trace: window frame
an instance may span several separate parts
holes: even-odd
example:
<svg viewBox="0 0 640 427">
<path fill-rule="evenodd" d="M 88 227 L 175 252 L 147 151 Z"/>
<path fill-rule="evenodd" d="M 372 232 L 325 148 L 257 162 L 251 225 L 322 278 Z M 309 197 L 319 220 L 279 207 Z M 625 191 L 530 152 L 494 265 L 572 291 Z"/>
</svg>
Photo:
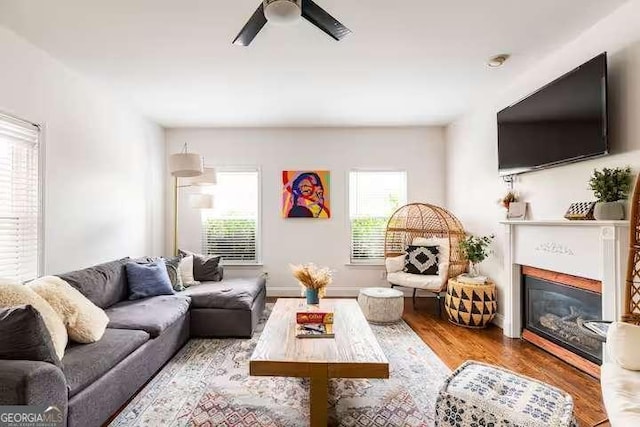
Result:
<svg viewBox="0 0 640 427">
<path fill-rule="evenodd" d="M 251 261 L 231 260 L 225 260 L 223 256 L 221 265 L 227 267 L 251 267 L 263 265 L 262 250 L 262 195 L 263 191 L 262 184 L 262 170 L 260 166 L 253 166 L 249 165 L 243 166 L 225 166 L 205 165 L 204 167 L 215 169 L 216 173 L 232 173 L 253 172 L 257 173 L 257 200 L 256 239 L 255 245 L 256 247 L 256 259 Z M 204 236 L 204 230 L 202 230 L 201 236 Z M 204 240 L 201 244 L 204 250 Z M 214 206 L 217 200 L 214 197 Z M 203 226 L 201 217 L 201 227 Z"/>
<path fill-rule="evenodd" d="M 38 175 L 37 184 L 38 191 L 37 224 L 37 242 L 38 248 L 36 254 L 37 259 L 36 264 L 36 277 L 30 280 L 35 279 L 44 275 L 46 262 L 45 261 L 46 254 L 45 247 L 45 203 L 46 199 L 45 194 L 46 190 L 45 185 L 46 161 L 46 124 L 39 124 L 29 120 L 20 118 L 0 110 L 0 120 L 17 123 L 24 126 L 31 126 L 36 129 L 38 136 L 37 142 L 38 166 L 37 171 Z"/>
<path fill-rule="evenodd" d="M 348 262 L 344 265 L 350 266 L 365 267 L 375 267 L 384 266 L 385 262 L 384 258 L 380 259 L 356 260 L 352 258 L 352 238 L 353 234 L 351 212 L 351 174 L 360 172 L 375 173 L 377 172 L 382 173 L 395 172 L 404 174 L 404 199 L 407 204 L 409 200 L 409 174 L 406 169 L 398 168 L 352 168 L 346 172 L 346 185 L 347 189 L 346 194 L 346 204 L 347 208 L 346 215 L 347 228 L 348 232 L 347 257 Z"/>
</svg>

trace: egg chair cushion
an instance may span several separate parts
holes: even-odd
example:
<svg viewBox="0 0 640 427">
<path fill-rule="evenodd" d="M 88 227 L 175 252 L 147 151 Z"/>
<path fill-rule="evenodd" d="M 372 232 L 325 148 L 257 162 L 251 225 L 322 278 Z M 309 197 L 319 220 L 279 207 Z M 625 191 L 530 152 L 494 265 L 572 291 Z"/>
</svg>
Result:
<svg viewBox="0 0 640 427">
<path fill-rule="evenodd" d="M 437 246 L 439 255 L 439 262 L 449 262 L 450 257 L 449 238 L 439 238 L 435 237 L 429 238 L 421 237 L 417 237 L 413 239 L 412 245 L 419 246 Z"/>
<path fill-rule="evenodd" d="M 392 273 L 399 272 L 403 271 L 405 264 L 406 255 L 405 254 L 394 257 L 389 257 L 385 259 L 385 265 L 387 273 Z"/>
<path fill-rule="evenodd" d="M 439 275 L 429 275 L 413 274 L 400 271 L 387 274 L 387 280 L 390 284 L 404 287 L 422 289 L 437 292 L 441 290 L 446 285 L 446 276 L 448 271 L 449 263 L 443 262 L 438 265 Z"/>
<path fill-rule="evenodd" d="M 387 279 L 393 285 L 411 288 L 423 289 L 435 291 L 440 290 L 442 286 L 442 282 L 440 276 L 414 274 L 402 272 L 397 272 L 388 274 Z"/>
</svg>

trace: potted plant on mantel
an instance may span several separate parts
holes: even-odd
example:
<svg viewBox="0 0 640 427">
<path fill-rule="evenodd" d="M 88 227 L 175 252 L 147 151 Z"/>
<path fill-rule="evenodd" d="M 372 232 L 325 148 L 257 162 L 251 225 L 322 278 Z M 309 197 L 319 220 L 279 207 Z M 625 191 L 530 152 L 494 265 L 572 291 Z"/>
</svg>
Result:
<svg viewBox="0 0 640 427">
<path fill-rule="evenodd" d="M 495 236 L 494 235 L 486 236 L 477 236 L 469 235 L 459 243 L 462 253 L 469 262 L 469 270 L 468 277 L 475 278 L 481 278 L 478 265 L 485 260 L 491 254 L 490 246 Z"/>
<path fill-rule="evenodd" d="M 626 168 L 604 168 L 600 171 L 595 169 L 589 181 L 589 186 L 597 199 L 594 211 L 594 216 L 596 220 L 622 220 L 625 216 L 625 208 L 623 201 L 627 199 L 631 188 L 631 168 L 627 166 Z"/>
</svg>

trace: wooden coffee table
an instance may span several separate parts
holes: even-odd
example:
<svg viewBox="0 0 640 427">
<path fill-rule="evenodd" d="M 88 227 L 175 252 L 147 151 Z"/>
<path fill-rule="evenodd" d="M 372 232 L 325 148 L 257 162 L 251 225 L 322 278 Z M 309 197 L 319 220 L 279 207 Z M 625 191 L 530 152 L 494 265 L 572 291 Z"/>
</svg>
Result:
<svg viewBox="0 0 640 427">
<path fill-rule="evenodd" d="M 321 299 L 320 309 L 334 311 L 334 326 L 335 338 L 314 338 L 300 339 L 295 337 L 295 312 L 307 309 L 305 301 L 298 299 L 278 299 L 258 342 L 250 361 L 250 374 L 256 376 L 310 377 L 310 422 L 312 427 L 327 425 L 328 391 L 328 378 L 389 378 L 389 364 L 370 327 L 360 309 L 356 300 L 346 299 Z"/>
</svg>

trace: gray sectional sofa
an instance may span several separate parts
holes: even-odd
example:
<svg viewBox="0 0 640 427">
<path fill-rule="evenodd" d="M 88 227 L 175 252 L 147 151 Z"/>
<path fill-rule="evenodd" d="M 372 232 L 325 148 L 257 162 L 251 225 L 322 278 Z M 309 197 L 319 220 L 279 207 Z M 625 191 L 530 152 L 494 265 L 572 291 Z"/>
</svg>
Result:
<svg viewBox="0 0 640 427">
<path fill-rule="evenodd" d="M 104 309 L 111 321 L 101 341 L 90 344 L 70 344 L 66 350 L 61 369 L 52 364 L 44 362 L 13 360 L 0 360 L 0 405 L 55 405 L 65 413 L 68 426 L 92 427 L 102 425 L 114 414 L 192 337 L 251 337 L 265 306 L 266 292 L 265 279 L 261 277 L 205 283 L 172 295 L 154 297 L 133 301 L 127 301 L 128 289 L 125 266 L 130 260 L 125 258 L 74 272 L 58 275 L 82 293 L 95 304 Z"/>
</svg>

